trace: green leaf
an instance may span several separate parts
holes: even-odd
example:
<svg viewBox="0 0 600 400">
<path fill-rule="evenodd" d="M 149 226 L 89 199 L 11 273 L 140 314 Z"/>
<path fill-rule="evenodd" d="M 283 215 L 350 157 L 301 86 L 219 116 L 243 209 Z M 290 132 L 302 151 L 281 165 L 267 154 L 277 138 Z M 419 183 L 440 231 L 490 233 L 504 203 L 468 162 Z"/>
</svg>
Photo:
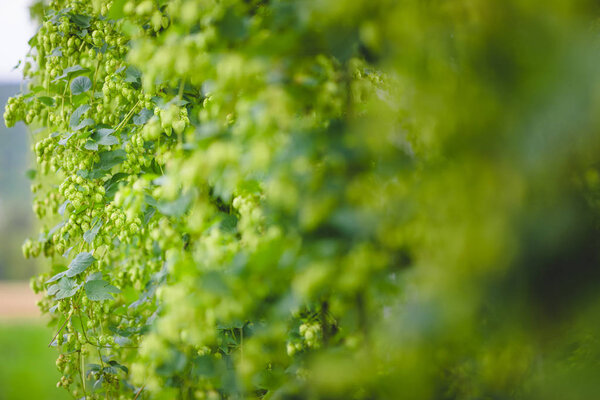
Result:
<svg viewBox="0 0 600 400">
<path fill-rule="evenodd" d="M 103 224 L 103 222 L 101 221 L 91 228 L 91 229 L 84 233 L 83 237 L 86 242 L 91 244 L 99 232 L 100 229 Z"/>
<path fill-rule="evenodd" d="M 84 289 L 88 298 L 93 301 L 97 301 L 110 300 L 114 298 L 111 293 L 117 294 L 121 292 L 118 288 L 114 286 L 103 280 L 92 280 L 85 283 Z"/>
<path fill-rule="evenodd" d="M 37 99 L 43 104 L 50 107 L 54 106 L 55 102 L 53 98 L 48 96 L 39 96 Z"/>
<path fill-rule="evenodd" d="M 126 77 L 125 75 L 124 82 L 135 83 L 139 83 L 141 78 L 141 72 L 137 69 L 131 66 L 130 66 L 126 69 L 125 73 Z"/>
<path fill-rule="evenodd" d="M 57 300 L 67 298 L 73 296 L 77 292 L 81 285 L 77 285 L 74 280 L 64 277 L 55 285 L 51 286 L 48 290 L 49 294 L 52 292 Z"/>
<path fill-rule="evenodd" d="M 50 54 L 48 54 L 48 57 L 62 57 L 62 48 L 63 47 L 59 46 L 55 48 L 54 48 Z"/>
<path fill-rule="evenodd" d="M 88 30 L 86 29 L 81 30 L 83 31 L 77 32 L 76 31 L 76 35 L 80 38 L 82 39 L 88 35 Z"/>
<path fill-rule="evenodd" d="M 102 273 L 100 272 L 96 272 L 91 274 L 86 278 L 86 282 L 88 282 L 94 280 L 101 280 L 102 278 Z"/>
<path fill-rule="evenodd" d="M 118 139 L 110 134 L 114 133 L 114 129 L 102 128 L 97 130 L 90 138 L 99 145 L 114 145 L 119 143 Z"/>
<path fill-rule="evenodd" d="M 163 214 L 169 216 L 180 216 L 184 214 L 187 210 L 191 202 L 192 198 L 191 193 L 187 193 L 180 196 L 173 201 L 169 202 L 162 202 L 157 205 L 158 210 Z"/>
<path fill-rule="evenodd" d="M 56 82 L 60 80 L 69 79 L 78 75 L 80 75 L 89 71 L 89 69 L 81 67 L 80 65 L 74 65 L 76 66 L 66 68 L 63 70 L 63 74 L 55 78 L 52 82 Z"/>
<path fill-rule="evenodd" d="M 151 110 L 144 108 L 137 114 L 133 117 L 133 123 L 136 125 L 143 125 L 155 114 Z"/>
<path fill-rule="evenodd" d="M 78 131 L 88 126 L 94 125 L 95 123 L 95 121 L 94 120 L 90 118 L 86 118 L 73 128 L 76 131 Z"/>
<path fill-rule="evenodd" d="M 49 296 L 53 296 L 58 292 L 59 288 L 58 284 L 54 284 L 54 285 L 49 286 L 47 290 L 47 293 Z"/>
<path fill-rule="evenodd" d="M 108 171 L 114 166 L 119 164 L 126 160 L 127 154 L 124 149 L 119 149 L 111 151 L 107 151 L 100 153 L 100 158 L 99 162 L 95 164 L 95 168 L 101 170 Z"/>
<path fill-rule="evenodd" d="M 97 151 L 98 149 L 98 143 L 95 142 L 91 140 L 89 140 L 85 143 L 84 147 L 85 149 L 93 151 Z"/>
<path fill-rule="evenodd" d="M 64 136 L 59 140 L 58 144 L 63 146 L 67 144 L 68 140 L 74 135 L 74 132 L 72 132 Z"/>
<path fill-rule="evenodd" d="M 66 270 L 55 275 L 49 279 L 45 282 L 46 284 L 49 283 L 56 281 L 63 277 L 66 273 Z"/>
<path fill-rule="evenodd" d="M 112 176 L 109 180 L 104 183 L 105 195 L 108 199 L 112 199 L 117 191 L 119 186 L 119 182 L 125 178 L 130 175 L 120 172 Z"/>
<path fill-rule="evenodd" d="M 67 277 L 72 277 L 77 275 L 86 270 L 90 265 L 96 261 L 96 260 L 90 253 L 86 252 L 82 252 L 75 257 L 71 262 L 66 273 Z"/>
<path fill-rule="evenodd" d="M 73 23 L 79 27 L 83 29 L 88 28 L 90 25 L 91 17 L 89 16 L 78 14 L 69 14 L 70 18 Z"/>
<path fill-rule="evenodd" d="M 71 130 L 75 128 L 80 124 L 82 115 L 90 109 L 90 105 L 85 104 L 80 106 L 75 110 L 74 110 L 70 118 L 70 124 Z"/>
<path fill-rule="evenodd" d="M 64 215 L 67 206 L 70 202 L 69 200 L 65 200 L 61 205 L 58 210 L 59 214 L 62 216 Z"/>
<path fill-rule="evenodd" d="M 92 83 L 90 79 L 86 76 L 79 76 L 74 79 L 71 83 L 70 88 L 71 88 L 71 92 L 73 95 L 77 95 L 83 93 L 87 91 L 92 88 Z"/>
</svg>

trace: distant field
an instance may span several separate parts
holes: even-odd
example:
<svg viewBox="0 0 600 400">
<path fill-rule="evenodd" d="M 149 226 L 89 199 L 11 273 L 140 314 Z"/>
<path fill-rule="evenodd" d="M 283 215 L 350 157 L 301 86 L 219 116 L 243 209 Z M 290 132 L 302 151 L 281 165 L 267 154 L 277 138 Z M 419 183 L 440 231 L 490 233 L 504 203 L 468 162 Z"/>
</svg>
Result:
<svg viewBox="0 0 600 400">
<path fill-rule="evenodd" d="M 58 400 L 70 398 L 64 389 L 57 389 L 55 385 L 60 376 L 55 367 L 55 360 L 57 356 L 56 349 L 46 347 L 53 334 L 50 329 L 46 327 L 43 321 L 9 321 L 2 319 L 0 323 L 0 400 Z"/>
</svg>

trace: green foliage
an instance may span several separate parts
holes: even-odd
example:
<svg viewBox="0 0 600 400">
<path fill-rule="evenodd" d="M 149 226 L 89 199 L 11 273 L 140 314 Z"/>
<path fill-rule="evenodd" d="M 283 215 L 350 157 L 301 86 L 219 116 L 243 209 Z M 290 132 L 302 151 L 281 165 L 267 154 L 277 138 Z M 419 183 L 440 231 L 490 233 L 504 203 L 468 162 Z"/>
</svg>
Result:
<svg viewBox="0 0 600 400">
<path fill-rule="evenodd" d="M 31 63 L 24 63 L 29 90 L 8 103 L 4 117 L 8 126 L 21 119 L 35 127 L 37 166 L 34 212 L 45 224 L 38 238 L 23 245 L 25 256 L 47 256 L 51 270 L 32 280 L 33 290 L 46 293 L 40 308 L 52 318 L 63 386 L 77 398 L 228 399 L 396 399 L 586 398 L 600 390 L 596 379 L 600 350 L 597 319 L 600 249 L 597 229 L 600 152 L 597 117 L 599 93 L 596 10 L 590 1 L 532 1 L 317 1 L 253 0 L 94 1 L 54 0 L 40 9 L 41 27 L 32 40 Z"/>
<path fill-rule="evenodd" d="M 3 389 L 0 393 L 0 400 L 21 400 L 25 398 L 32 398 L 42 400 L 62 400 L 70 398 L 69 394 L 62 389 L 52 387 L 61 376 L 52 366 L 56 355 L 56 350 L 47 347 L 49 338 L 53 333 L 51 329 L 42 325 L 20 322 L 11 322 L 3 321 L 0 325 L 0 349 L 2 353 L 3 361 L 0 365 L 0 385 Z"/>
</svg>

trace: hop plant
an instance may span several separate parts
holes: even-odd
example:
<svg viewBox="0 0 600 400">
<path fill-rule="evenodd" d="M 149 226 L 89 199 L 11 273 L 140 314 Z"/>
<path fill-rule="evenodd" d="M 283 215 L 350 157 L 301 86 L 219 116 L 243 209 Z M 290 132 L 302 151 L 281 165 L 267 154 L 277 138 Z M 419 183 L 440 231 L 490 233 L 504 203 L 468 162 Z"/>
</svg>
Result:
<svg viewBox="0 0 600 400">
<path fill-rule="evenodd" d="M 583 244 L 575 253 L 592 248 L 594 213 L 576 203 L 597 210 L 597 143 L 590 135 L 554 146 L 540 134 L 527 136 L 520 125 L 552 131 L 583 129 L 593 105 L 577 103 L 563 121 L 556 113 L 560 99 L 597 99 L 592 57 L 575 56 L 572 47 L 595 55 L 591 29 L 575 29 L 593 13 L 582 0 L 569 7 L 557 0 L 543 3 L 548 19 L 526 1 L 510 0 L 488 9 L 485 2 L 352 1 L 174 0 L 54 0 L 34 6 L 40 23 L 22 72 L 29 81 L 27 90 L 9 100 L 3 116 L 8 127 L 21 120 L 31 127 L 37 175 L 32 183 L 33 212 L 40 220 L 40 232 L 23 242 L 24 257 L 46 257 L 48 269 L 31 280 L 31 289 L 44 295 L 38 304 L 57 332 L 49 341 L 59 351 L 56 366 L 62 376 L 56 384 L 77 398 L 94 399 L 274 399 L 509 398 L 549 381 L 542 371 L 571 375 L 550 363 L 542 329 L 527 329 L 532 304 L 545 304 L 544 291 L 531 282 L 553 264 L 541 256 L 563 247 L 552 241 L 565 232 Z M 585 334 L 581 350 L 570 360 L 589 373 L 598 347 Z M 556 127 L 526 107 L 531 103 L 556 118 Z M 584 90 L 577 79 L 565 82 L 560 70 L 591 82 Z M 538 231 L 550 218 L 553 235 Z M 578 335 L 564 337 L 566 354 Z M 548 112 L 539 92 L 552 99 Z M 548 43 L 548 51 L 535 51 L 539 43 Z M 588 310 L 573 318 L 585 322 Z M 566 218 L 554 217 L 563 206 Z M 544 52 L 544 63 L 533 57 Z"/>
</svg>

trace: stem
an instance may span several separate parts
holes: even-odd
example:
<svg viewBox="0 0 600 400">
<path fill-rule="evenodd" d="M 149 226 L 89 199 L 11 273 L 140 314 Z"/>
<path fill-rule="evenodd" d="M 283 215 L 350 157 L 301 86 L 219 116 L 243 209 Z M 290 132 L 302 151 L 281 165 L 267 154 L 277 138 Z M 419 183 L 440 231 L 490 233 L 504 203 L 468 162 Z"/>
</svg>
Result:
<svg viewBox="0 0 600 400">
<path fill-rule="evenodd" d="M 72 311 L 67 318 L 58 330 L 48 345 L 49 348 L 67 323 L 71 318 L 72 314 Z"/>
<path fill-rule="evenodd" d="M 119 131 L 128 121 L 131 117 L 132 116 L 135 109 L 140 103 L 140 100 L 138 100 L 138 101 L 131 109 L 123 120 L 119 123 L 115 129 L 115 133 Z"/>
<path fill-rule="evenodd" d="M 182 79 L 180 83 L 179 91 L 178 92 L 178 96 L 181 101 L 183 98 L 184 87 L 185 83 L 185 79 Z"/>
<path fill-rule="evenodd" d="M 139 390 L 135 396 L 133 400 L 136 400 L 139 396 L 145 387 L 145 385 L 143 385 Z"/>
<path fill-rule="evenodd" d="M 81 350 L 79 351 L 80 365 L 80 375 L 82 387 L 82 389 L 84 393 L 84 399 L 87 399 L 87 395 L 85 386 L 84 369 L 84 356 Z"/>
</svg>

